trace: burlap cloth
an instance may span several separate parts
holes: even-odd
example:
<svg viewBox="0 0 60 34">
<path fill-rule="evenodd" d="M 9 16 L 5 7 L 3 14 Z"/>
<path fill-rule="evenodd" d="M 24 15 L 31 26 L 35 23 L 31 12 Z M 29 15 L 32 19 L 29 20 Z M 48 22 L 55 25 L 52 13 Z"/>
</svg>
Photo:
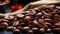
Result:
<svg viewBox="0 0 60 34">
<path fill-rule="evenodd" d="M 50 1 L 40 1 L 32 2 L 27 5 L 22 9 L 14 12 L 12 13 L 0 14 L 0 16 L 6 16 L 18 14 L 24 12 L 24 11 L 37 6 L 47 4 L 60 4 L 60 0 L 56 1 L 58 0 L 50 0 L 52 1 L 48 0 Z"/>
</svg>

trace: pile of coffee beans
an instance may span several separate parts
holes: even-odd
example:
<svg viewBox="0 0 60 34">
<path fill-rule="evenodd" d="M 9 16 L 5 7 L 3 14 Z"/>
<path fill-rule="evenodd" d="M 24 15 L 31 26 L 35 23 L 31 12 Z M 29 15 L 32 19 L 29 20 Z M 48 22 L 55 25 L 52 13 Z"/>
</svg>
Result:
<svg viewBox="0 0 60 34">
<path fill-rule="evenodd" d="M 32 9 L 30 9 L 26 11 L 25 11 L 22 13 L 17 14 L 15 15 L 5 16 L 4 18 L 0 18 L 0 29 L 5 28 L 3 29 L 12 30 L 14 32 L 28 32 L 29 34 L 33 34 L 35 32 L 42 32 L 40 33 L 49 32 L 56 31 L 60 31 L 60 6 L 52 5 L 41 5 Z"/>
</svg>

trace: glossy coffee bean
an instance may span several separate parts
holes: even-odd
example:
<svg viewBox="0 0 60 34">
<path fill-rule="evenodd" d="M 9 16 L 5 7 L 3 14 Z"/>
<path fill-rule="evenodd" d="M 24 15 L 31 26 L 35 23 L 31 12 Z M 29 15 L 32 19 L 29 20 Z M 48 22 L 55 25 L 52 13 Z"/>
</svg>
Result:
<svg viewBox="0 0 60 34">
<path fill-rule="evenodd" d="M 23 27 L 23 31 L 29 31 L 30 29 L 30 27 L 26 26 L 27 27 Z"/>
<path fill-rule="evenodd" d="M 56 31 L 60 31 L 60 28 L 55 28 L 52 30 Z"/>
<path fill-rule="evenodd" d="M 17 17 L 20 18 L 24 17 L 24 15 L 22 14 L 18 14 Z"/>
<path fill-rule="evenodd" d="M 19 25 L 19 21 L 15 21 L 15 23 L 14 21 L 12 26 L 18 26 Z"/>
<path fill-rule="evenodd" d="M 12 31 L 16 33 L 18 32 L 19 34 L 20 30 L 19 29 L 16 29 Z"/>
<path fill-rule="evenodd" d="M 16 28 L 17 27 L 12 27 L 12 30 L 15 30 Z"/>
<path fill-rule="evenodd" d="M 44 18 L 45 22 L 52 22 L 52 19 L 50 19 L 46 18 L 45 20 Z"/>
<path fill-rule="evenodd" d="M 7 30 L 11 30 L 13 27 L 14 26 L 9 26 L 8 25 Z"/>
<path fill-rule="evenodd" d="M 38 30 L 40 31 L 38 32 L 44 33 L 46 31 L 44 30 L 46 29 L 42 28 Z"/>
<path fill-rule="evenodd" d="M 17 29 L 22 30 L 22 27 L 20 26 L 18 26 Z"/>
<path fill-rule="evenodd" d="M 32 28 L 33 33 L 34 32 L 38 32 L 38 28 Z"/>
<path fill-rule="evenodd" d="M 36 14 L 37 17 L 41 17 L 43 14 L 44 13 L 40 12 Z"/>
<path fill-rule="evenodd" d="M 4 25 L 3 26 L 7 27 L 8 25 L 8 23 L 4 22 L 0 24 Z"/>
<path fill-rule="evenodd" d="M 49 28 L 48 27 L 47 32 L 51 32 L 51 29 Z"/>
<path fill-rule="evenodd" d="M 24 20 L 26 21 L 30 21 L 31 19 L 31 17 L 30 16 L 26 16 Z"/>
<path fill-rule="evenodd" d="M 34 31 L 30 30 L 29 29 L 28 34 L 33 34 L 33 32 Z"/>
<path fill-rule="evenodd" d="M 54 24 L 55 26 L 60 28 L 60 23 L 56 23 Z"/>
<path fill-rule="evenodd" d="M 5 16 L 5 19 L 12 20 L 14 19 L 14 16 Z"/>
</svg>

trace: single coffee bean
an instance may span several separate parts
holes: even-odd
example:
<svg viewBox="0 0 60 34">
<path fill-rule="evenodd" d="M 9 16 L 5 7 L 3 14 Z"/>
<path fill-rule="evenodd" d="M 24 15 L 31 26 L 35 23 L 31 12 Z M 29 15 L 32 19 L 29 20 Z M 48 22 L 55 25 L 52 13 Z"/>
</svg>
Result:
<svg viewBox="0 0 60 34">
<path fill-rule="evenodd" d="M 31 19 L 31 17 L 30 16 L 26 16 L 24 20 L 26 21 L 30 21 Z"/>
<path fill-rule="evenodd" d="M 60 6 L 56 6 L 57 9 L 60 9 Z"/>
<path fill-rule="evenodd" d="M 8 25 L 7 30 L 11 30 L 13 27 L 14 26 L 9 26 Z"/>
<path fill-rule="evenodd" d="M 60 28 L 55 28 L 52 30 L 56 31 L 60 31 Z"/>
<path fill-rule="evenodd" d="M 40 12 L 36 14 L 37 17 L 41 17 L 43 14 Z"/>
<path fill-rule="evenodd" d="M 28 14 L 32 15 L 36 14 L 35 10 L 33 9 L 29 9 L 30 13 Z"/>
<path fill-rule="evenodd" d="M 37 19 L 36 21 L 35 19 L 33 22 L 34 25 L 37 25 L 38 23 Z"/>
<path fill-rule="evenodd" d="M 38 28 L 32 28 L 33 33 L 34 32 L 38 32 Z"/>
<path fill-rule="evenodd" d="M 57 6 L 53 5 L 49 5 L 48 7 L 51 8 L 55 8 Z"/>
<path fill-rule="evenodd" d="M 56 13 L 58 10 L 59 9 L 54 9 L 52 13 Z"/>
<path fill-rule="evenodd" d="M 60 28 L 60 24 L 58 23 L 53 24 L 55 25 L 55 26 Z"/>
<path fill-rule="evenodd" d="M 30 30 L 29 29 L 28 34 L 33 34 L 33 32 L 34 31 Z"/>
<path fill-rule="evenodd" d="M 29 31 L 30 29 L 30 27 L 26 26 L 27 27 L 23 27 L 23 31 Z"/>
<path fill-rule="evenodd" d="M 16 33 L 18 32 L 19 34 L 20 30 L 19 29 L 16 29 L 12 31 Z"/>
<path fill-rule="evenodd" d="M 19 25 L 19 21 L 15 21 L 15 23 L 14 21 L 12 26 L 18 26 Z"/>
<path fill-rule="evenodd" d="M 45 20 L 44 18 L 45 22 L 52 22 L 52 19 L 50 19 L 46 18 Z"/>
<path fill-rule="evenodd" d="M 46 31 L 44 30 L 46 29 L 42 28 L 38 30 L 40 31 L 38 32 L 44 33 Z"/>
<path fill-rule="evenodd" d="M 39 19 L 39 23 L 42 24 L 46 21 L 43 19 Z"/>
<path fill-rule="evenodd" d="M 16 28 L 17 27 L 12 27 L 12 30 L 15 30 Z"/>
<path fill-rule="evenodd" d="M 36 13 L 40 12 L 39 8 L 40 9 L 40 7 L 38 8 L 36 7 L 37 8 L 32 8 L 34 9 Z"/>
<path fill-rule="evenodd" d="M 25 13 L 30 13 L 30 11 L 25 11 Z"/>
<path fill-rule="evenodd" d="M 40 23 L 36 20 L 34 20 L 32 24 L 33 26 L 34 28 L 34 26 L 40 28 L 41 27 L 45 27 L 43 25 L 39 24 Z"/>
<path fill-rule="evenodd" d="M 0 19 L 0 22 L 9 22 L 9 20 L 4 19 Z"/>
<path fill-rule="evenodd" d="M 49 28 L 48 27 L 47 32 L 51 32 L 51 29 Z"/>
<path fill-rule="evenodd" d="M 8 23 L 4 22 L 0 24 L 4 25 L 3 26 L 7 27 L 8 25 Z"/>
<path fill-rule="evenodd" d="M 21 23 L 18 25 L 23 27 L 27 25 L 23 22 L 24 23 Z"/>
<path fill-rule="evenodd" d="M 12 20 L 14 19 L 14 16 L 5 16 L 5 19 Z"/>
<path fill-rule="evenodd" d="M 45 25 L 47 25 L 47 28 L 52 28 L 53 26 L 51 23 L 47 22 L 45 22 Z"/>
<path fill-rule="evenodd" d="M 17 17 L 20 18 L 24 17 L 24 15 L 22 14 L 18 14 Z"/>
<path fill-rule="evenodd" d="M 48 13 L 46 13 L 43 9 L 42 11 L 44 15 L 49 15 L 50 16 L 52 14 Z"/>
<path fill-rule="evenodd" d="M 22 27 L 20 26 L 18 26 L 17 29 L 22 30 Z"/>
</svg>

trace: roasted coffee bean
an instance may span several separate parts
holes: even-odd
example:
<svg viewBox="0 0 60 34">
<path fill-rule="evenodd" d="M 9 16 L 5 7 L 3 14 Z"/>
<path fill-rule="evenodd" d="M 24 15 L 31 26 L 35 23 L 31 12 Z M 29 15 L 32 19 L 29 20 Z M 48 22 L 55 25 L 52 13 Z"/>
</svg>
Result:
<svg viewBox="0 0 60 34">
<path fill-rule="evenodd" d="M 60 6 L 56 6 L 57 9 L 60 9 Z"/>
<path fill-rule="evenodd" d="M 26 26 L 27 27 L 23 27 L 23 31 L 29 31 L 30 29 L 30 27 Z"/>
<path fill-rule="evenodd" d="M 56 23 L 54 24 L 55 26 L 60 28 L 60 23 Z"/>
<path fill-rule="evenodd" d="M 45 20 L 43 19 L 39 19 L 39 24 L 41 24 L 45 27 L 46 27 L 44 23 L 45 23 Z"/>
<path fill-rule="evenodd" d="M 55 28 L 52 30 L 56 31 L 60 31 L 60 28 Z"/>
<path fill-rule="evenodd" d="M 9 24 L 5 22 L 3 22 L 3 25 L 7 27 L 8 25 L 9 27 Z"/>
<path fill-rule="evenodd" d="M 52 22 L 52 19 L 50 19 L 46 18 L 45 20 L 44 18 L 45 22 Z"/>
<path fill-rule="evenodd" d="M 27 25 L 24 23 L 21 23 L 18 25 L 23 27 Z"/>
<path fill-rule="evenodd" d="M 37 20 L 34 20 L 32 24 L 34 28 L 35 27 L 39 27 L 37 28 L 44 27 L 43 25 L 42 27 L 41 23 L 40 25 Z"/>
<path fill-rule="evenodd" d="M 58 9 L 54 9 L 56 10 L 53 10 L 53 13 L 57 13 Z"/>
<path fill-rule="evenodd" d="M 51 29 L 49 28 L 48 27 L 47 32 L 51 32 Z"/>
<path fill-rule="evenodd" d="M 42 17 L 43 14 L 40 12 L 35 15 L 38 17 Z"/>
<path fill-rule="evenodd" d="M 33 18 L 38 20 L 39 18 L 40 17 L 35 17 Z"/>
<path fill-rule="evenodd" d="M 39 23 L 42 24 L 46 21 L 43 19 L 39 19 Z"/>
<path fill-rule="evenodd" d="M 33 32 L 34 31 L 30 30 L 29 29 L 28 34 L 33 34 Z"/>
<path fill-rule="evenodd" d="M 29 9 L 30 13 L 28 14 L 32 15 L 36 14 L 35 10 L 33 9 Z"/>
<path fill-rule="evenodd" d="M 36 7 L 36 8 L 33 9 L 37 11 L 40 9 Z"/>
<path fill-rule="evenodd" d="M 19 21 L 15 21 L 15 23 L 14 21 L 12 26 L 18 26 L 19 25 Z"/>
<path fill-rule="evenodd" d="M 48 7 L 51 8 L 55 8 L 57 6 L 53 5 L 49 5 Z"/>
<path fill-rule="evenodd" d="M 14 16 L 5 16 L 5 19 L 12 20 L 14 19 Z"/>
<path fill-rule="evenodd" d="M 25 11 L 26 14 L 27 12 L 27 14 L 31 12 L 29 11 Z"/>
<path fill-rule="evenodd" d="M 18 26 L 17 29 L 22 30 L 22 27 L 20 26 Z"/>
<path fill-rule="evenodd" d="M 52 28 L 53 25 L 50 23 L 49 22 L 45 22 L 45 25 L 47 25 L 47 28 Z"/>
<path fill-rule="evenodd" d="M 33 33 L 34 32 L 38 32 L 38 28 L 32 28 Z"/>
<path fill-rule="evenodd" d="M 19 29 L 16 29 L 12 31 L 16 33 L 18 32 L 19 34 L 20 30 Z"/>
<path fill-rule="evenodd" d="M 32 25 L 39 28 L 44 27 L 45 29 L 45 27 L 44 23 L 39 22 L 36 20 L 34 20 L 32 24 L 34 24 Z"/>
<path fill-rule="evenodd" d="M 33 23 L 35 25 L 39 24 L 37 20 L 34 20 Z"/>
<path fill-rule="evenodd" d="M 41 8 L 42 7 L 36 8 L 38 7 L 34 8 L 32 9 L 34 9 L 36 13 L 40 12 L 39 8 L 40 10 Z"/>
<path fill-rule="evenodd" d="M 46 29 L 42 28 L 38 30 L 40 31 L 38 32 L 44 33 L 46 31 L 44 30 Z"/>
<path fill-rule="evenodd" d="M 7 30 L 11 30 L 13 27 L 14 26 L 9 26 L 8 25 Z"/>
<path fill-rule="evenodd" d="M 9 22 L 9 20 L 4 19 L 0 19 L 0 22 Z"/>
<path fill-rule="evenodd" d="M 42 11 L 44 15 L 49 15 L 50 16 L 52 14 L 48 13 L 46 13 L 43 9 Z"/>
<path fill-rule="evenodd" d="M 12 30 L 15 30 L 16 28 L 17 27 L 12 27 Z"/>
<path fill-rule="evenodd" d="M 26 21 L 30 21 L 32 18 L 30 16 L 26 16 L 24 20 Z"/>
<path fill-rule="evenodd" d="M 52 11 L 48 9 L 45 9 L 46 14 L 47 13 L 50 13 Z"/>
<path fill-rule="evenodd" d="M 48 8 L 48 5 L 42 5 L 43 8 Z"/>
<path fill-rule="evenodd" d="M 17 17 L 20 18 L 24 17 L 24 15 L 22 14 L 18 14 Z"/>
</svg>

